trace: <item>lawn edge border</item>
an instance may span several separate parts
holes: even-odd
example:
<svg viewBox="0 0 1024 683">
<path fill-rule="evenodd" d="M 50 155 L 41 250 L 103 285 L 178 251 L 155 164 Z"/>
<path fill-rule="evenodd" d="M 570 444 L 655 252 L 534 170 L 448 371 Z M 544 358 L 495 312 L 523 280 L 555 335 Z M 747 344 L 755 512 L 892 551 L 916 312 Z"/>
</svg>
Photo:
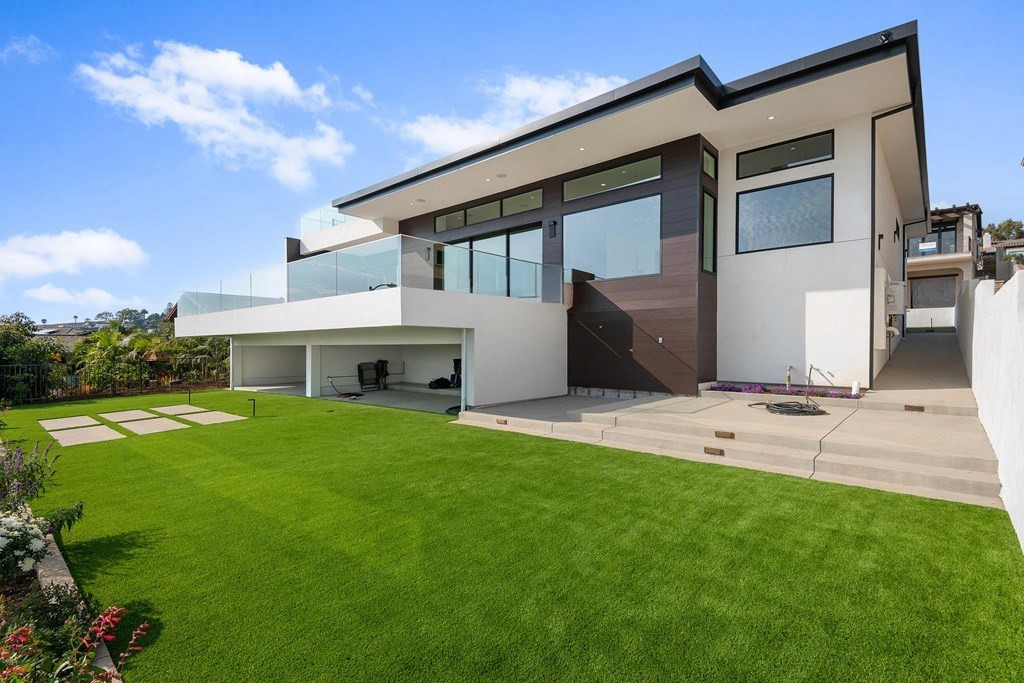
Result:
<svg viewBox="0 0 1024 683">
<path fill-rule="evenodd" d="M 53 534 L 46 534 L 47 553 L 44 558 L 36 564 L 36 574 L 41 587 L 57 584 L 70 587 L 80 594 L 82 594 L 74 579 Z M 101 640 L 97 643 L 96 652 L 93 664 L 109 672 L 117 672 L 116 666 L 105 643 Z"/>
</svg>

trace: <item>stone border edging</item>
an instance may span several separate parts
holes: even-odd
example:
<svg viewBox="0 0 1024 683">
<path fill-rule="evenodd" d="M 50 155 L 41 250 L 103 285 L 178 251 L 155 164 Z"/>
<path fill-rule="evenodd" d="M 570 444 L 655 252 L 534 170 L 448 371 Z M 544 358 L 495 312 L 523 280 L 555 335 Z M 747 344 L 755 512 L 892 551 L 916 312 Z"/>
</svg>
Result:
<svg viewBox="0 0 1024 683">
<path fill-rule="evenodd" d="M 36 566 L 36 574 L 41 587 L 57 584 L 73 588 L 77 592 L 81 593 L 71 574 L 68 566 L 52 534 L 46 534 L 47 554 Z M 93 664 L 107 671 L 116 672 L 116 666 L 104 642 L 100 640 L 97 644 L 96 653 Z"/>
</svg>

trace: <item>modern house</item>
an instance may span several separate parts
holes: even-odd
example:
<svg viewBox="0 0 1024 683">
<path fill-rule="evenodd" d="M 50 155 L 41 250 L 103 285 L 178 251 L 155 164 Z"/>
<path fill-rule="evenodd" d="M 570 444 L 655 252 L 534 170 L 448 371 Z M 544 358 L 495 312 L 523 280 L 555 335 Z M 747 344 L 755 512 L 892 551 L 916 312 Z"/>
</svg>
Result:
<svg viewBox="0 0 1024 683">
<path fill-rule="evenodd" d="M 800 378 L 812 362 L 834 385 L 871 384 L 898 344 L 903 325 L 908 227 L 930 221 L 916 23 L 910 22 L 732 82 L 723 84 L 700 55 L 499 137 L 333 201 L 330 224 L 287 241 L 286 262 L 273 269 L 186 292 L 179 303 L 176 333 L 180 336 L 223 335 L 232 337 L 232 386 L 293 382 L 311 397 L 326 391 L 358 388 L 358 363 L 386 359 L 397 382 L 415 385 L 453 374 L 453 358 L 462 360 L 462 403 L 477 406 L 585 391 L 692 394 L 707 380 L 783 382 L 789 369 Z"/>
<path fill-rule="evenodd" d="M 976 203 L 933 209 L 927 221 L 907 226 L 907 284 L 908 288 L 906 330 L 955 329 L 955 308 L 958 294 L 963 283 L 980 276 L 979 262 L 983 241 L 982 209 Z"/>
</svg>

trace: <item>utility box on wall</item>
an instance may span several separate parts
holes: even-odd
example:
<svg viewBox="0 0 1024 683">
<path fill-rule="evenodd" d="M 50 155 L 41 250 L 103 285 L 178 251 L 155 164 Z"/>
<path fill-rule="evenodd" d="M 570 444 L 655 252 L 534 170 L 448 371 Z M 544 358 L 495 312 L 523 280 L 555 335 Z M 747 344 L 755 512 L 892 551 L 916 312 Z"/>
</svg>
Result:
<svg viewBox="0 0 1024 683">
<path fill-rule="evenodd" d="M 885 282 L 885 311 L 886 315 L 904 315 L 906 312 L 906 282 Z"/>
</svg>

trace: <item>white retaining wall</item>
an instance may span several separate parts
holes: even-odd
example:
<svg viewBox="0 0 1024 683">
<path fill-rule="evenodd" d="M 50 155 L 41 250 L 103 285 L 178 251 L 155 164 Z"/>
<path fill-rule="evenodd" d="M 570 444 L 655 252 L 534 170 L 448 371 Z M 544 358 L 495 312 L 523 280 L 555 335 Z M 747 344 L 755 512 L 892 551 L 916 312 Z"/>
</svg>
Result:
<svg viewBox="0 0 1024 683">
<path fill-rule="evenodd" d="M 980 419 L 988 435 L 998 460 L 1003 502 L 1024 548 L 1024 277 L 1019 274 L 1011 278 L 996 294 L 993 280 L 969 280 L 962 285 L 957 307 L 957 336 L 978 405 Z"/>
</svg>

